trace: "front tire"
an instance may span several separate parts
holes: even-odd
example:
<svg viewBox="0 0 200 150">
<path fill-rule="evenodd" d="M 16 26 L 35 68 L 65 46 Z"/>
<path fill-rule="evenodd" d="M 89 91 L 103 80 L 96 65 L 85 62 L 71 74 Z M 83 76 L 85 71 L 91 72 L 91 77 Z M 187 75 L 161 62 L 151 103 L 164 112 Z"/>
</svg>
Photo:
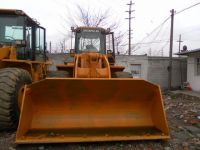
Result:
<svg viewBox="0 0 200 150">
<path fill-rule="evenodd" d="M 132 77 L 131 73 L 127 72 L 114 72 L 112 76 L 114 77 L 112 78 L 132 78 Z"/>
<path fill-rule="evenodd" d="M 0 128 L 1 130 L 5 130 L 16 129 L 18 124 L 19 118 L 19 109 L 18 102 L 19 90 L 26 84 L 30 84 L 32 81 L 31 75 L 25 70 L 17 68 L 3 68 L 5 69 L 0 69 Z"/>
</svg>

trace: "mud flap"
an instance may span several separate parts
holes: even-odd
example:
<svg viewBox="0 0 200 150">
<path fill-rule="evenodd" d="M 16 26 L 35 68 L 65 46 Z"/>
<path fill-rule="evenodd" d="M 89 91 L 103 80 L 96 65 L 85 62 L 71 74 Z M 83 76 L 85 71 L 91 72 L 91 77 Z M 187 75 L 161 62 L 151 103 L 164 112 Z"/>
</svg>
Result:
<svg viewBox="0 0 200 150">
<path fill-rule="evenodd" d="M 48 78 L 46 79 L 26 86 L 23 98 L 20 119 L 16 137 L 16 143 L 49 143 L 72 142 L 112 141 L 133 140 L 169 139 L 169 133 L 164 110 L 162 97 L 159 86 L 153 84 L 141 79 L 121 79 L 117 78 L 113 79 L 92 79 L 58 78 Z"/>
</svg>

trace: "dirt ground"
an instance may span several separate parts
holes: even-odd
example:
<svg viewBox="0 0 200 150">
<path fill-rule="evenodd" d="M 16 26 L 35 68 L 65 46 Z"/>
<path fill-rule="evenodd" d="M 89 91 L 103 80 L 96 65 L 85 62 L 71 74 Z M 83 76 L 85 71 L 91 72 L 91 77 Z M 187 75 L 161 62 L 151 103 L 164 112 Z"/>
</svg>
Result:
<svg viewBox="0 0 200 150">
<path fill-rule="evenodd" d="M 0 150 L 70 150 L 68 149 L 77 150 L 98 150 L 102 149 L 109 150 L 127 150 L 131 149 L 136 150 L 161 150 L 159 149 L 168 150 L 200 150 L 200 98 L 189 96 L 183 94 L 179 94 L 165 93 L 163 95 L 166 113 L 167 113 L 167 118 L 170 131 L 171 139 L 167 141 L 163 141 L 159 140 L 155 141 L 140 141 L 118 142 L 107 142 L 85 143 L 81 143 L 59 144 L 51 144 L 29 145 L 16 145 L 14 142 L 15 136 L 15 132 L 0 132 Z"/>
</svg>

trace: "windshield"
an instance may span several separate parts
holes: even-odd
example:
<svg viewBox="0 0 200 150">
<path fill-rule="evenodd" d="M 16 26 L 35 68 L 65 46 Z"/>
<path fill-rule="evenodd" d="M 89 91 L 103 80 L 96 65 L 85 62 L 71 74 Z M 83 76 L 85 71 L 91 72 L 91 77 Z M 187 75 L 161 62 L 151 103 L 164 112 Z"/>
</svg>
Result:
<svg viewBox="0 0 200 150">
<path fill-rule="evenodd" d="M 102 40 L 104 40 L 102 33 L 101 33 L 97 30 L 84 30 L 79 33 L 77 33 L 78 41 L 78 51 L 89 51 L 98 52 L 103 51 L 104 43 L 106 43 Z"/>
<path fill-rule="evenodd" d="M 24 18 L 21 16 L 14 16 L 0 15 L 0 41 L 1 43 L 5 43 L 9 42 L 9 43 L 15 40 L 23 40 L 24 38 L 23 34 L 24 34 L 23 30 L 24 26 Z"/>
</svg>

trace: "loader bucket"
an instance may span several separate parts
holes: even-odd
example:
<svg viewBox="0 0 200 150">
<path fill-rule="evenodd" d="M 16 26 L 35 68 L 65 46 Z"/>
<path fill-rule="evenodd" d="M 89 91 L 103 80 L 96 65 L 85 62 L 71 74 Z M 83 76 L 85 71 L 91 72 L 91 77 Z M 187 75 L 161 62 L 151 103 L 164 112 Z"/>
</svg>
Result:
<svg viewBox="0 0 200 150">
<path fill-rule="evenodd" d="M 159 86 L 150 83 L 141 79 L 95 79 L 63 78 L 48 78 L 41 81 L 25 87 L 22 103 L 20 120 L 16 137 L 16 143 L 20 144 L 31 143 L 49 143 L 72 142 L 83 142 L 106 141 L 138 140 L 169 139 L 169 133 L 163 106 L 163 102 Z"/>
</svg>

